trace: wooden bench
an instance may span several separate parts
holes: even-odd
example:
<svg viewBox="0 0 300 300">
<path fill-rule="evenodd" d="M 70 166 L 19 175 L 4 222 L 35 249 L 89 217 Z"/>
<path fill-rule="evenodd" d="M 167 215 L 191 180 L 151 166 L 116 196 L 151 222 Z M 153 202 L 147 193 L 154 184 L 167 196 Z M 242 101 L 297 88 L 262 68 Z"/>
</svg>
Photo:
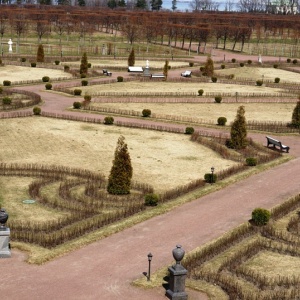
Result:
<svg viewBox="0 0 300 300">
<path fill-rule="evenodd" d="M 268 136 L 266 136 L 267 140 L 267 147 L 269 147 L 269 145 L 273 145 L 273 148 L 276 148 L 276 146 L 279 146 L 282 152 L 283 151 L 285 150 L 288 154 L 290 147 L 287 146 L 282 144 L 281 142 L 275 139 Z"/>
<path fill-rule="evenodd" d="M 104 69 L 103 70 L 103 74 L 107 76 L 112 76 L 112 72 L 108 72 L 108 70 Z"/>
<path fill-rule="evenodd" d="M 165 75 L 163 74 L 151 74 L 151 78 L 165 78 Z"/>
</svg>

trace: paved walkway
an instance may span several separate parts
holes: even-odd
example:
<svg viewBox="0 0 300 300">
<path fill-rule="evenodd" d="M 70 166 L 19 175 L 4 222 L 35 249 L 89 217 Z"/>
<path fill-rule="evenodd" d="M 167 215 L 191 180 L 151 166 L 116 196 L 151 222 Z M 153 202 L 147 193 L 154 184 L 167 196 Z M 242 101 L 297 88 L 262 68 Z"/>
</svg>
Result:
<svg viewBox="0 0 300 300">
<path fill-rule="evenodd" d="M 130 284 L 135 279 L 143 277 L 142 272 L 147 271 L 148 264 L 147 255 L 150 251 L 153 255 L 152 271 L 171 264 L 172 260 L 171 250 L 180 243 L 187 252 L 214 239 L 224 233 L 249 219 L 254 208 L 259 207 L 270 208 L 287 198 L 299 193 L 300 163 L 300 136 L 288 136 L 279 138 L 291 147 L 290 153 L 296 159 L 251 177 L 175 209 L 168 213 L 134 226 L 41 266 L 29 265 L 23 262 L 27 255 L 13 248 L 11 259 L 3 259 L 0 263 L 1 276 L 0 287 L 1 299 L 17 300 L 62 299 L 96 299 L 113 300 L 118 299 L 129 300 L 136 299 L 153 300 L 166 299 L 163 287 L 147 290 L 134 287 Z M 50 93 L 42 92 L 45 103 L 42 110 L 58 111 L 73 103 L 74 99 Z M 204 294 L 192 292 L 190 299 L 207 299 Z M 252 134 L 253 138 L 265 144 L 265 136 L 260 134 Z M 39 86 L 27 88 L 38 90 Z"/>
</svg>

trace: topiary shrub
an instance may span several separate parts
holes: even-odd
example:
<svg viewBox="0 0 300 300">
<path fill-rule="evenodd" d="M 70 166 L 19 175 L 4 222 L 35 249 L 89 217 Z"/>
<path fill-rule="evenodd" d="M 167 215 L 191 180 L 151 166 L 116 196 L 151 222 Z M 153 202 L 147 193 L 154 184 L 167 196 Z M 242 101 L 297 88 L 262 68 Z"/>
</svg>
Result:
<svg viewBox="0 0 300 300">
<path fill-rule="evenodd" d="M 235 60 L 237 59 L 233 58 L 231 59 L 232 63 L 235 63 L 237 61 Z"/>
<path fill-rule="evenodd" d="M 214 77 L 211 77 L 212 82 L 216 83 L 217 81 L 217 77 L 213 76 Z"/>
<path fill-rule="evenodd" d="M 192 67 L 194 66 L 194 62 L 189 62 L 189 66 Z"/>
<path fill-rule="evenodd" d="M 156 194 L 146 194 L 144 198 L 145 200 L 145 205 L 148 206 L 157 206 L 159 200 L 159 196 Z"/>
<path fill-rule="evenodd" d="M 200 68 L 201 73 L 202 72 L 206 69 L 202 66 Z"/>
<path fill-rule="evenodd" d="M 257 80 L 256 83 L 257 86 L 262 86 L 263 85 L 263 81 L 261 80 Z"/>
<path fill-rule="evenodd" d="M 225 64 L 222 64 L 221 67 L 221 69 L 225 69 Z"/>
<path fill-rule="evenodd" d="M 279 83 L 280 82 L 280 78 L 278 77 L 277 76 L 274 80 L 275 83 Z"/>
<path fill-rule="evenodd" d="M 80 74 L 80 78 L 86 78 L 86 74 L 85 73 L 81 73 L 83 74 Z"/>
<path fill-rule="evenodd" d="M 278 64 L 274 64 L 273 66 L 276 70 L 278 68 Z"/>
<path fill-rule="evenodd" d="M 257 159 L 254 157 L 250 157 L 246 158 L 246 165 L 249 166 L 256 166 L 257 164 Z"/>
<path fill-rule="evenodd" d="M 260 226 L 266 225 L 269 222 L 271 215 L 270 211 L 266 210 L 268 209 L 259 208 L 255 208 L 252 212 L 252 221 L 253 221 L 255 225 Z"/>
<path fill-rule="evenodd" d="M 24 58 L 21 58 L 21 62 L 26 62 L 26 58 L 22 57 Z"/>
<path fill-rule="evenodd" d="M 37 106 L 36 105 L 33 109 L 33 114 L 36 115 L 40 115 L 41 113 L 41 108 Z"/>
<path fill-rule="evenodd" d="M 82 90 L 80 89 L 74 89 L 74 95 L 76 96 L 80 96 L 82 92 Z"/>
<path fill-rule="evenodd" d="M 88 85 L 88 81 L 86 80 L 82 80 L 81 82 L 82 86 L 87 86 Z"/>
<path fill-rule="evenodd" d="M 234 79 L 235 77 L 235 75 L 233 74 L 229 74 L 228 77 L 228 79 Z"/>
<path fill-rule="evenodd" d="M 227 122 L 227 118 L 225 117 L 219 117 L 217 120 L 218 125 L 221 126 L 225 126 L 226 122 Z"/>
<path fill-rule="evenodd" d="M 73 104 L 73 108 L 76 109 L 80 109 L 82 105 L 81 102 L 74 102 Z"/>
<path fill-rule="evenodd" d="M 117 82 L 123 82 L 123 80 L 124 80 L 122 76 L 118 76 L 117 78 Z"/>
<path fill-rule="evenodd" d="M 4 97 L 2 100 L 3 105 L 11 105 L 12 101 L 13 100 L 9 97 Z"/>
<path fill-rule="evenodd" d="M 50 80 L 51 79 L 47 76 L 43 76 L 45 77 L 42 77 L 42 81 L 45 82 L 49 82 Z"/>
<path fill-rule="evenodd" d="M 240 67 L 244 67 L 245 64 L 242 62 L 240 63 Z"/>
<path fill-rule="evenodd" d="M 55 65 L 59 65 L 60 63 L 60 61 L 58 60 L 53 61 L 55 62 Z"/>
<path fill-rule="evenodd" d="M 234 145 L 231 139 L 226 139 L 225 144 L 226 147 L 230 149 L 234 149 Z"/>
<path fill-rule="evenodd" d="M 90 95 L 84 95 L 84 99 L 86 102 L 90 102 L 92 98 L 92 96 Z"/>
<path fill-rule="evenodd" d="M 192 127 L 186 127 L 185 132 L 185 134 L 193 134 L 194 132 L 194 128 Z"/>
<path fill-rule="evenodd" d="M 64 66 L 64 71 L 66 72 L 70 70 L 70 67 L 67 65 Z"/>
<path fill-rule="evenodd" d="M 51 83 L 47 83 L 45 86 L 46 90 L 51 90 L 52 88 L 52 84 Z"/>
<path fill-rule="evenodd" d="M 252 60 L 248 60 L 247 62 L 249 65 L 252 64 Z"/>
<path fill-rule="evenodd" d="M 201 96 L 204 94 L 204 90 L 203 89 L 199 89 L 198 91 L 198 95 Z"/>
<path fill-rule="evenodd" d="M 11 86 L 11 81 L 8 80 L 4 80 L 3 83 L 4 86 Z"/>
<path fill-rule="evenodd" d="M 145 117 L 150 117 L 151 113 L 151 110 L 149 109 L 143 109 L 142 112 L 142 116 Z"/>
<path fill-rule="evenodd" d="M 31 67 L 36 67 L 36 63 L 34 62 L 32 62 L 31 65 Z"/>
<path fill-rule="evenodd" d="M 289 58 L 287 58 L 287 63 L 291 63 L 291 59 Z"/>
<path fill-rule="evenodd" d="M 297 62 L 297 59 L 295 59 L 291 62 L 293 62 L 293 64 L 297 64 L 298 60 Z"/>
<path fill-rule="evenodd" d="M 92 64 L 91 66 L 91 63 L 88 63 L 87 67 L 88 65 L 88 68 L 91 68 Z"/>
<path fill-rule="evenodd" d="M 215 174 L 210 173 L 206 173 L 204 176 L 204 179 L 206 183 L 211 183 L 211 184 L 216 182 L 217 180 L 217 175 Z"/>
<path fill-rule="evenodd" d="M 217 103 L 221 103 L 222 99 L 222 96 L 218 95 L 219 96 L 215 96 L 215 102 Z"/>
<path fill-rule="evenodd" d="M 114 118 L 110 116 L 106 116 L 104 119 L 104 124 L 107 125 L 112 125 L 114 122 Z"/>
</svg>

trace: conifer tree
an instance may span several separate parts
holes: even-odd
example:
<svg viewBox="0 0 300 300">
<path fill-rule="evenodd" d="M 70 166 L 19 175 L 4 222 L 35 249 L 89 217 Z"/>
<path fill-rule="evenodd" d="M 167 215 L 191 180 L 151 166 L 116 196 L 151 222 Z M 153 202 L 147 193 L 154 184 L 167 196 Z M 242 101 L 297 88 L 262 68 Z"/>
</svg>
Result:
<svg viewBox="0 0 300 300">
<path fill-rule="evenodd" d="M 128 60 L 128 66 L 134 66 L 135 64 L 135 53 L 133 47 L 129 55 Z"/>
<path fill-rule="evenodd" d="M 244 149 L 247 145 L 248 141 L 247 140 L 247 133 L 246 124 L 245 111 L 244 106 L 240 106 L 237 111 L 237 114 L 235 119 L 231 127 L 231 133 L 230 131 L 231 136 L 231 140 L 232 146 L 235 149 Z"/>
<path fill-rule="evenodd" d="M 131 161 L 127 146 L 124 136 L 120 136 L 118 140 L 113 162 L 113 165 L 109 176 L 107 189 L 108 193 L 112 194 L 121 195 L 130 193 L 131 181 L 132 176 L 133 172 L 131 164 Z"/>
<path fill-rule="evenodd" d="M 169 67 L 169 62 L 170 61 L 166 60 L 164 66 L 163 73 L 165 77 L 166 81 L 167 80 Z"/>
<path fill-rule="evenodd" d="M 208 56 L 204 67 L 203 74 L 206 76 L 210 77 L 214 75 L 214 63 L 211 57 L 209 56 Z"/>
<path fill-rule="evenodd" d="M 43 46 L 41 43 L 38 47 L 37 54 L 37 62 L 44 62 L 44 51 Z"/>
<path fill-rule="evenodd" d="M 81 59 L 80 70 L 80 74 L 86 75 L 88 72 L 88 63 L 87 56 L 86 52 L 84 52 Z"/>
<path fill-rule="evenodd" d="M 296 127 L 300 127 L 300 101 L 298 101 L 293 111 L 292 118 L 292 125 Z"/>
</svg>

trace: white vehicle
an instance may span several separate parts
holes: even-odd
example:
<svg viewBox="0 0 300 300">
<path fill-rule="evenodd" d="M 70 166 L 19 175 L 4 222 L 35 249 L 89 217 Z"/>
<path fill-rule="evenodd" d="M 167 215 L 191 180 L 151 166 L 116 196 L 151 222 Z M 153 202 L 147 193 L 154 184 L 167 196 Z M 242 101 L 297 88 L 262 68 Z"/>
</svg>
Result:
<svg viewBox="0 0 300 300">
<path fill-rule="evenodd" d="M 186 70 L 185 72 L 181 73 L 181 76 L 184 77 L 191 77 L 192 71 Z"/>
</svg>

